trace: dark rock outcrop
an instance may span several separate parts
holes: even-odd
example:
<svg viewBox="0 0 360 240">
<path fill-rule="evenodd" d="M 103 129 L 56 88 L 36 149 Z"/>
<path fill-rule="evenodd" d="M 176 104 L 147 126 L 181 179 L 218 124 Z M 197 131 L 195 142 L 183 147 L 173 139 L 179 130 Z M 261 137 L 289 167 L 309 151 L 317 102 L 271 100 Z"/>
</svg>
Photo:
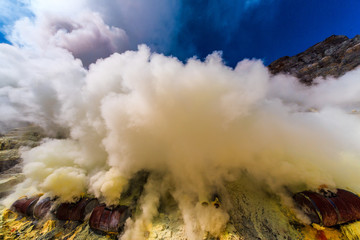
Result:
<svg viewBox="0 0 360 240">
<path fill-rule="evenodd" d="M 351 39 L 345 36 L 339 35 L 332 35 L 323 41 L 309 48 L 303 52 L 291 57 L 287 56 L 281 58 L 271 63 L 268 67 L 272 74 L 283 73 L 288 73 L 299 78 L 301 82 L 308 85 L 312 84 L 314 79 L 318 77 L 323 77 L 332 76 L 337 78 L 360 65 L 360 34 Z"/>
</svg>

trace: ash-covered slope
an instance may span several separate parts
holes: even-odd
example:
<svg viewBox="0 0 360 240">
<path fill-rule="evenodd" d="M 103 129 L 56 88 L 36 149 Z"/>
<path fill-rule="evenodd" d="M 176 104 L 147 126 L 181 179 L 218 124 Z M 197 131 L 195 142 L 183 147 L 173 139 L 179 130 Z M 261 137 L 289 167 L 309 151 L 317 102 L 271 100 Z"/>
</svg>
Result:
<svg viewBox="0 0 360 240">
<path fill-rule="evenodd" d="M 285 56 L 271 63 L 268 67 L 271 73 L 275 74 L 280 73 L 288 73 L 299 78 L 301 82 L 309 85 L 312 84 L 314 79 L 318 77 L 325 77 L 330 76 L 339 77 L 360 65 L 360 35 L 356 35 L 354 38 L 350 39 L 348 37 L 341 35 L 332 35 L 323 41 L 314 45 L 303 52 L 291 57 Z"/>
</svg>

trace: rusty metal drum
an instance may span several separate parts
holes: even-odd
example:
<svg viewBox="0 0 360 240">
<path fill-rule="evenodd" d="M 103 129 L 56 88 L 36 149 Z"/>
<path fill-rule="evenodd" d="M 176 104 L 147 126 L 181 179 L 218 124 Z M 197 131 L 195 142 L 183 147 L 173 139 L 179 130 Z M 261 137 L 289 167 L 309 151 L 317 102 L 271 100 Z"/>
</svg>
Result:
<svg viewBox="0 0 360 240">
<path fill-rule="evenodd" d="M 33 212 L 35 204 L 37 203 L 40 197 L 41 196 L 36 196 L 28 198 L 28 197 L 21 198 L 14 202 L 11 208 L 13 210 L 21 214 L 29 216 L 33 216 Z"/>
<path fill-rule="evenodd" d="M 312 223 L 315 223 L 323 226 L 330 227 L 337 225 L 346 223 L 360 219 L 360 197 L 353 193 L 346 190 L 340 189 L 335 192 L 325 191 L 316 192 L 310 191 L 306 191 L 295 194 L 293 198 L 299 208 L 308 216 Z"/>
<path fill-rule="evenodd" d="M 52 202 L 50 198 L 48 197 L 43 199 L 42 199 L 38 201 L 34 207 L 33 214 L 34 217 L 39 219 L 45 217 L 48 212 L 50 211 L 52 204 Z"/>
<path fill-rule="evenodd" d="M 122 229 L 127 219 L 131 214 L 129 207 L 125 206 L 107 207 L 103 204 L 96 207 L 93 211 L 90 217 L 89 224 L 92 229 L 98 231 L 115 234 L 119 233 Z"/>
<path fill-rule="evenodd" d="M 97 199 L 91 198 L 83 198 L 78 201 L 79 202 L 73 203 L 64 203 L 60 204 L 56 211 L 56 218 L 60 220 L 82 221 L 83 221 L 85 217 L 85 216 L 91 212 L 99 203 Z"/>
</svg>

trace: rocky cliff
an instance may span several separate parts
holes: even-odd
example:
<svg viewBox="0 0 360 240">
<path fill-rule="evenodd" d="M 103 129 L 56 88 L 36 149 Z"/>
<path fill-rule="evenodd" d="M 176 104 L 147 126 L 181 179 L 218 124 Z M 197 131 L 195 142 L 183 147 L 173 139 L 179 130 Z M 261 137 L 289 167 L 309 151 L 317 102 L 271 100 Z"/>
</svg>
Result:
<svg viewBox="0 0 360 240">
<path fill-rule="evenodd" d="M 329 76 L 338 77 L 355 68 L 360 65 L 360 34 L 351 39 L 345 36 L 339 35 L 332 35 L 323 41 L 314 45 L 303 52 L 291 57 L 285 56 L 271 63 L 268 67 L 271 73 L 275 74 L 280 73 L 287 73 L 295 76 L 299 78 L 301 82 L 308 85 L 312 84 L 314 79 L 318 77 L 327 77 Z"/>
</svg>

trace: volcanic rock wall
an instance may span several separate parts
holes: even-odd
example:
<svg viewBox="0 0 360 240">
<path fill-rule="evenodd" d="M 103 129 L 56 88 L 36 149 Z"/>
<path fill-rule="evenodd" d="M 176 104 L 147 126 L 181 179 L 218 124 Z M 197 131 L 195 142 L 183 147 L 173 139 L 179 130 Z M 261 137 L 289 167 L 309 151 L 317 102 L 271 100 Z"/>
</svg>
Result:
<svg viewBox="0 0 360 240">
<path fill-rule="evenodd" d="M 268 67 L 272 74 L 283 73 L 288 73 L 299 78 L 301 82 L 309 85 L 312 84 L 314 79 L 318 77 L 324 77 L 331 76 L 338 77 L 355 68 L 360 65 L 360 34 L 351 39 L 345 36 L 339 35 L 332 35 L 323 41 L 309 48 L 303 52 L 291 57 L 285 56 L 271 63 Z"/>
</svg>

